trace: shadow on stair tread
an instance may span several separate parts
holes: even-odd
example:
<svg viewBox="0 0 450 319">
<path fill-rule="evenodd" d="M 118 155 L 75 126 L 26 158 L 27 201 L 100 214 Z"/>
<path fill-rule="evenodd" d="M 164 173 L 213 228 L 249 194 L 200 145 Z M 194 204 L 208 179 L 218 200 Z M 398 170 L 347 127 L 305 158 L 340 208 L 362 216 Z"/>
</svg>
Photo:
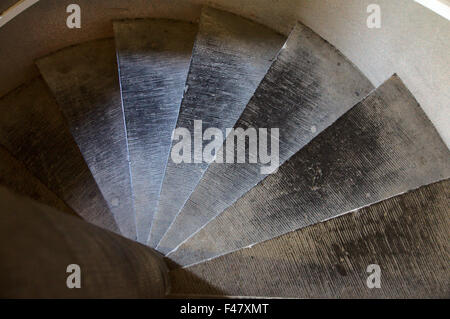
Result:
<svg viewBox="0 0 450 319">
<path fill-rule="evenodd" d="M 285 41 L 285 37 L 266 27 L 236 15 L 204 6 L 200 20 L 199 29 L 194 46 L 191 63 L 178 119 L 176 126 L 193 132 L 194 120 L 203 120 L 203 131 L 210 127 L 218 128 L 224 132 L 226 128 L 231 128 L 239 117 L 258 85 L 270 66 L 271 62 Z M 176 164 L 169 158 L 165 174 L 159 202 L 159 206 L 153 222 L 149 244 L 155 247 L 201 178 L 208 164 L 204 163 L 184 163 Z"/>
<path fill-rule="evenodd" d="M 78 216 L 72 209 L 52 192 L 21 163 L 8 152 L 4 147 L 0 145 L 0 185 L 1 185 L 19 194 L 33 199 L 37 201 L 55 208 L 62 212 L 75 216 Z"/>
<path fill-rule="evenodd" d="M 447 236 L 450 230 L 448 215 L 448 198 L 450 183 L 448 179 L 410 192 L 325 222 L 307 227 L 258 244 L 250 248 L 244 249 L 183 269 L 172 270 L 169 274 L 171 281 L 171 295 L 206 295 L 231 295 L 308 298 L 445 298 L 449 296 L 447 267 L 449 250 Z M 381 289 L 369 289 L 366 283 L 370 274 L 366 268 L 372 264 L 378 264 L 381 270 Z"/>
<path fill-rule="evenodd" d="M 136 239 L 136 223 L 134 213 L 126 136 L 120 93 L 120 89 L 114 43 L 114 39 L 100 39 L 65 48 L 38 60 L 37 64 L 44 79 L 49 86 L 66 119 L 72 134 L 118 225 L 123 235 L 131 239 Z"/>
<path fill-rule="evenodd" d="M 270 129 L 279 128 L 279 165 L 283 163 L 354 105 L 373 90 L 373 86 L 362 73 L 335 48 L 307 27 L 298 22 L 291 32 L 286 43 L 281 50 L 235 126 L 243 128 L 267 128 L 270 140 Z M 267 176 L 261 173 L 262 164 L 239 164 L 234 164 L 211 164 L 193 193 L 158 246 L 158 250 L 167 254 L 228 207 Z M 248 155 L 248 142 L 245 146 Z"/>
<path fill-rule="evenodd" d="M 180 265 L 187 265 L 195 263 L 267 240 L 309 225 L 320 222 L 437 181 L 450 177 L 450 152 L 412 95 L 397 76 L 393 76 L 361 102 L 355 106 L 279 168 L 278 172 L 268 177 L 168 256 Z"/>
<path fill-rule="evenodd" d="M 137 240 L 142 243 L 147 243 L 154 214 L 156 210 L 166 165 L 172 141 L 171 136 L 176 123 L 187 76 L 195 36 L 197 32 L 197 25 L 188 22 L 160 19 L 137 19 L 118 21 L 114 22 L 114 28 L 123 103 L 127 132 L 137 229 Z"/>
<path fill-rule="evenodd" d="M 0 119 L 0 143 L 35 176 L 46 186 L 61 199 L 65 201 L 74 211 L 87 221 L 109 230 L 120 233 L 115 221 L 75 142 L 72 137 L 59 108 L 42 78 L 38 77 L 14 90 L 0 99 L 0 109 L 3 115 Z"/>
</svg>

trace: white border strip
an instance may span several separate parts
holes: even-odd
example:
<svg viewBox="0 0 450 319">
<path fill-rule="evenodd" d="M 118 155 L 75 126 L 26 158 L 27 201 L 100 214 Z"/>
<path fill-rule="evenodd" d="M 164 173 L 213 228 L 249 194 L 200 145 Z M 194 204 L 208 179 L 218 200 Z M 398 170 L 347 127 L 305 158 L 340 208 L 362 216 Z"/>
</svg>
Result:
<svg viewBox="0 0 450 319">
<path fill-rule="evenodd" d="M 38 2 L 40 0 L 21 0 L 15 4 L 11 7 L 2 13 L 0 15 L 0 28 L 10 21 L 18 15 L 30 7 Z"/>
<path fill-rule="evenodd" d="M 446 0 L 414 0 L 418 3 L 426 7 L 431 10 L 440 15 L 448 20 L 450 20 L 450 1 Z"/>
<path fill-rule="evenodd" d="M 20 0 L 20 1 L 2 13 L 0 15 L 0 28 L 10 21 L 18 15 L 33 5 L 40 1 L 38 0 Z M 424 6 L 440 15 L 450 21 L 450 0 L 416 0 L 414 1 Z"/>
</svg>

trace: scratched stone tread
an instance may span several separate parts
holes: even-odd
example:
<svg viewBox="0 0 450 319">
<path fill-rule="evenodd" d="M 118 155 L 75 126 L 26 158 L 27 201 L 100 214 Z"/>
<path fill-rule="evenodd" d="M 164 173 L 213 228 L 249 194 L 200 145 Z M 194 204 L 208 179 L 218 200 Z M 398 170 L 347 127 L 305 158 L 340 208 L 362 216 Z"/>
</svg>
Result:
<svg viewBox="0 0 450 319">
<path fill-rule="evenodd" d="M 0 145 L 0 185 L 3 186 L 16 193 L 30 198 L 57 209 L 62 212 L 75 216 L 78 216 L 72 209 L 52 192 L 36 177 L 19 161 L 10 154 L 4 147 Z"/>
<path fill-rule="evenodd" d="M 273 59 L 285 41 L 285 37 L 263 26 L 233 14 L 206 7 L 202 11 L 199 26 L 199 31 L 194 46 L 191 63 L 179 116 L 176 127 L 188 128 L 193 133 L 193 120 L 203 120 L 203 131 L 210 127 L 218 128 L 224 132 L 226 128 L 231 128 L 239 117 L 258 85 L 270 66 Z M 158 208 L 151 231 L 150 245 L 155 247 L 199 181 L 208 163 L 184 163 L 176 164 L 169 158 L 163 184 Z M 203 141 L 204 146 L 207 142 Z"/>
<path fill-rule="evenodd" d="M 66 48 L 36 61 L 40 71 L 56 99 L 68 123 L 70 130 L 104 197 L 123 235 L 132 239 L 136 238 L 136 225 L 133 203 L 125 126 L 124 122 L 114 42 L 114 39 L 101 39 Z"/>
<path fill-rule="evenodd" d="M 229 295 L 275 297 L 315 298 L 450 298 L 448 270 L 448 262 L 450 255 L 448 236 L 450 229 L 449 208 L 450 180 L 445 180 L 384 201 L 349 214 L 287 234 L 206 262 L 183 269 L 177 269 L 169 273 L 171 280 L 171 296 L 222 296 Z M 368 289 L 366 282 L 369 275 L 366 270 L 370 264 L 379 264 L 381 271 L 381 289 Z"/>
<path fill-rule="evenodd" d="M 169 153 L 172 142 L 171 137 L 176 123 L 183 94 L 195 37 L 197 30 L 197 25 L 188 22 L 160 19 L 139 19 L 114 22 L 115 40 L 118 59 L 122 95 L 128 140 L 128 144 L 137 227 L 137 240 L 143 243 L 147 242 L 154 213 L 156 209 Z"/>
<path fill-rule="evenodd" d="M 318 35 L 301 23 L 297 23 L 290 34 L 286 43 L 281 50 L 235 126 L 242 128 L 279 128 L 279 164 L 283 163 L 361 99 L 373 90 L 373 86 L 363 74 L 335 48 Z M 228 207 L 267 176 L 260 173 L 261 165 L 250 163 L 244 164 L 211 164 L 208 169 L 158 247 L 161 252 L 168 253 Z M 246 143 L 246 154 L 248 154 L 248 143 Z"/>
<path fill-rule="evenodd" d="M 377 89 L 348 112 L 280 167 L 276 174 L 271 175 L 245 195 L 223 213 L 181 246 L 169 257 L 181 265 L 187 265 L 261 242 L 312 224 L 320 222 L 437 181 L 450 178 L 450 152 L 417 102 L 398 76 L 394 75 Z"/>
<path fill-rule="evenodd" d="M 59 108 L 42 78 L 38 77 L 14 90 L 0 99 L 0 109 L 2 113 L 0 120 L 0 143 L 35 176 L 48 188 L 85 220 L 105 229 L 120 233 L 116 223 L 74 140 L 71 135 L 64 118 Z"/>
</svg>

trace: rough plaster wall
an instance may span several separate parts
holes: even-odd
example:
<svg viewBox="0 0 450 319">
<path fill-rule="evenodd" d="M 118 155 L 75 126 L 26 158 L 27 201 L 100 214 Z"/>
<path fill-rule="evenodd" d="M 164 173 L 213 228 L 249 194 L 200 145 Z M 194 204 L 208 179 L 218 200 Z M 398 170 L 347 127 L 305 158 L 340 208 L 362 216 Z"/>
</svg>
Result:
<svg viewBox="0 0 450 319">
<path fill-rule="evenodd" d="M 242 15 L 267 25 L 286 34 L 298 18 L 334 45 L 359 67 L 375 85 L 379 85 L 393 73 L 397 72 L 415 96 L 437 128 L 447 145 L 450 146 L 450 44 L 450 22 L 411 0 L 223 0 L 213 0 L 209 1 L 193 0 L 43 0 L 0 29 L 0 96 L 38 73 L 32 63 L 34 59 L 68 45 L 88 40 L 112 35 L 111 19 L 130 17 L 163 17 L 187 20 L 193 20 L 198 17 L 200 5 L 206 4 Z M 66 14 L 65 9 L 69 3 L 78 3 L 82 9 L 82 30 L 69 30 L 65 25 Z M 382 15 L 382 29 L 368 29 L 366 25 L 367 14 L 366 9 L 371 2 L 381 5 Z M 13 1 L 9 0 L 0 3 L 0 10 L 5 9 Z"/>
</svg>

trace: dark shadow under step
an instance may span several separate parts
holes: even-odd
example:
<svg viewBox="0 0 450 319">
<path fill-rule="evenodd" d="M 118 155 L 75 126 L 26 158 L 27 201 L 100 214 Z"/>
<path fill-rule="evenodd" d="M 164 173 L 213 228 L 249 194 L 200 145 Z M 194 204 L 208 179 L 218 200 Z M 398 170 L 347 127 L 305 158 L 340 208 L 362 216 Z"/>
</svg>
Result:
<svg viewBox="0 0 450 319">
<path fill-rule="evenodd" d="M 0 109 L 2 113 L 0 120 L 0 142 L 13 156 L 24 164 L 30 171 L 35 176 L 85 220 L 103 228 L 120 233 L 116 223 L 74 140 L 73 139 L 57 104 L 43 80 L 39 77 L 13 91 L 4 97 L 0 99 Z"/>
<path fill-rule="evenodd" d="M 287 41 L 236 124 L 236 128 L 256 128 L 268 128 L 268 139 L 271 139 L 271 129 L 279 128 L 279 162 L 271 163 L 276 168 L 293 155 L 373 89 L 372 85 L 361 72 L 336 49 L 310 29 L 298 23 L 292 31 Z M 235 159 L 234 164 L 212 164 L 161 242 L 158 249 L 165 253 L 169 252 L 238 199 L 267 176 L 261 170 L 264 165 L 259 158 L 258 164 L 239 164 Z M 245 143 L 246 154 L 249 154 L 249 143 Z M 236 155 L 237 142 L 234 151 Z"/>
<path fill-rule="evenodd" d="M 145 19 L 114 22 L 114 27 L 123 102 L 127 133 L 137 228 L 137 238 L 139 242 L 147 243 L 154 214 L 156 210 L 162 183 L 171 145 L 171 136 L 176 123 L 187 76 L 194 40 L 197 30 L 197 26 L 186 22 L 156 19 Z"/>
<path fill-rule="evenodd" d="M 450 177 L 450 152 L 412 95 L 397 76 L 393 76 L 365 99 L 359 103 L 279 168 L 278 172 L 268 177 L 181 246 L 169 257 L 181 265 L 187 265 L 261 242 L 318 222 L 321 222 L 422 186 Z"/>
<path fill-rule="evenodd" d="M 225 134 L 225 129 L 233 127 L 261 80 L 266 73 L 274 57 L 283 44 L 286 38 L 263 26 L 229 13 L 209 8 L 204 8 L 201 15 L 199 30 L 195 43 L 184 95 L 177 124 L 177 128 L 187 128 L 192 135 L 194 131 L 194 120 L 202 120 L 202 131 L 196 132 L 202 134 L 209 127 L 217 128 Z M 177 164 L 169 158 L 159 201 L 159 205 L 151 231 L 150 245 L 155 247 L 196 186 L 208 165 L 207 163 L 181 163 Z M 199 159 L 198 155 L 192 147 L 192 158 Z M 209 141 L 200 141 L 205 145 Z"/>
<path fill-rule="evenodd" d="M 86 43 L 64 49 L 39 60 L 37 63 L 44 78 L 50 87 L 68 123 L 71 132 L 116 220 L 123 235 L 132 239 L 136 239 L 136 228 L 129 168 L 126 135 L 121 100 L 114 42 L 111 38 Z"/>
<path fill-rule="evenodd" d="M 170 272 L 171 282 L 171 295 L 215 295 L 310 298 L 449 298 L 448 273 L 448 235 L 450 231 L 450 220 L 448 216 L 448 198 L 450 181 L 439 182 L 326 222 L 308 227 L 233 253 L 195 266 Z M 368 265 L 379 265 L 381 271 L 380 288 L 369 289 L 367 285 L 368 278 L 375 270 L 367 271 Z"/>
<path fill-rule="evenodd" d="M 0 186 L 0 295 L 2 299 L 40 298 L 47 299 L 80 298 L 86 299 L 103 298 L 163 298 L 168 288 L 167 268 L 160 256 L 147 247 L 118 235 L 101 229 L 80 219 L 69 216 L 47 206 L 12 193 Z M 79 266 L 81 281 L 80 289 L 69 289 L 67 284 L 76 282 L 75 265 Z"/>
<path fill-rule="evenodd" d="M 2 146 L 0 146 L 0 185 L 5 187 L 21 195 L 28 197 L 37 201 L 55 208 L 62 212 L 64 212 L 71 215 L 78 216 L 77 214 L 52 192 L 21 163 L 16 159 Z"/>
</svg>

